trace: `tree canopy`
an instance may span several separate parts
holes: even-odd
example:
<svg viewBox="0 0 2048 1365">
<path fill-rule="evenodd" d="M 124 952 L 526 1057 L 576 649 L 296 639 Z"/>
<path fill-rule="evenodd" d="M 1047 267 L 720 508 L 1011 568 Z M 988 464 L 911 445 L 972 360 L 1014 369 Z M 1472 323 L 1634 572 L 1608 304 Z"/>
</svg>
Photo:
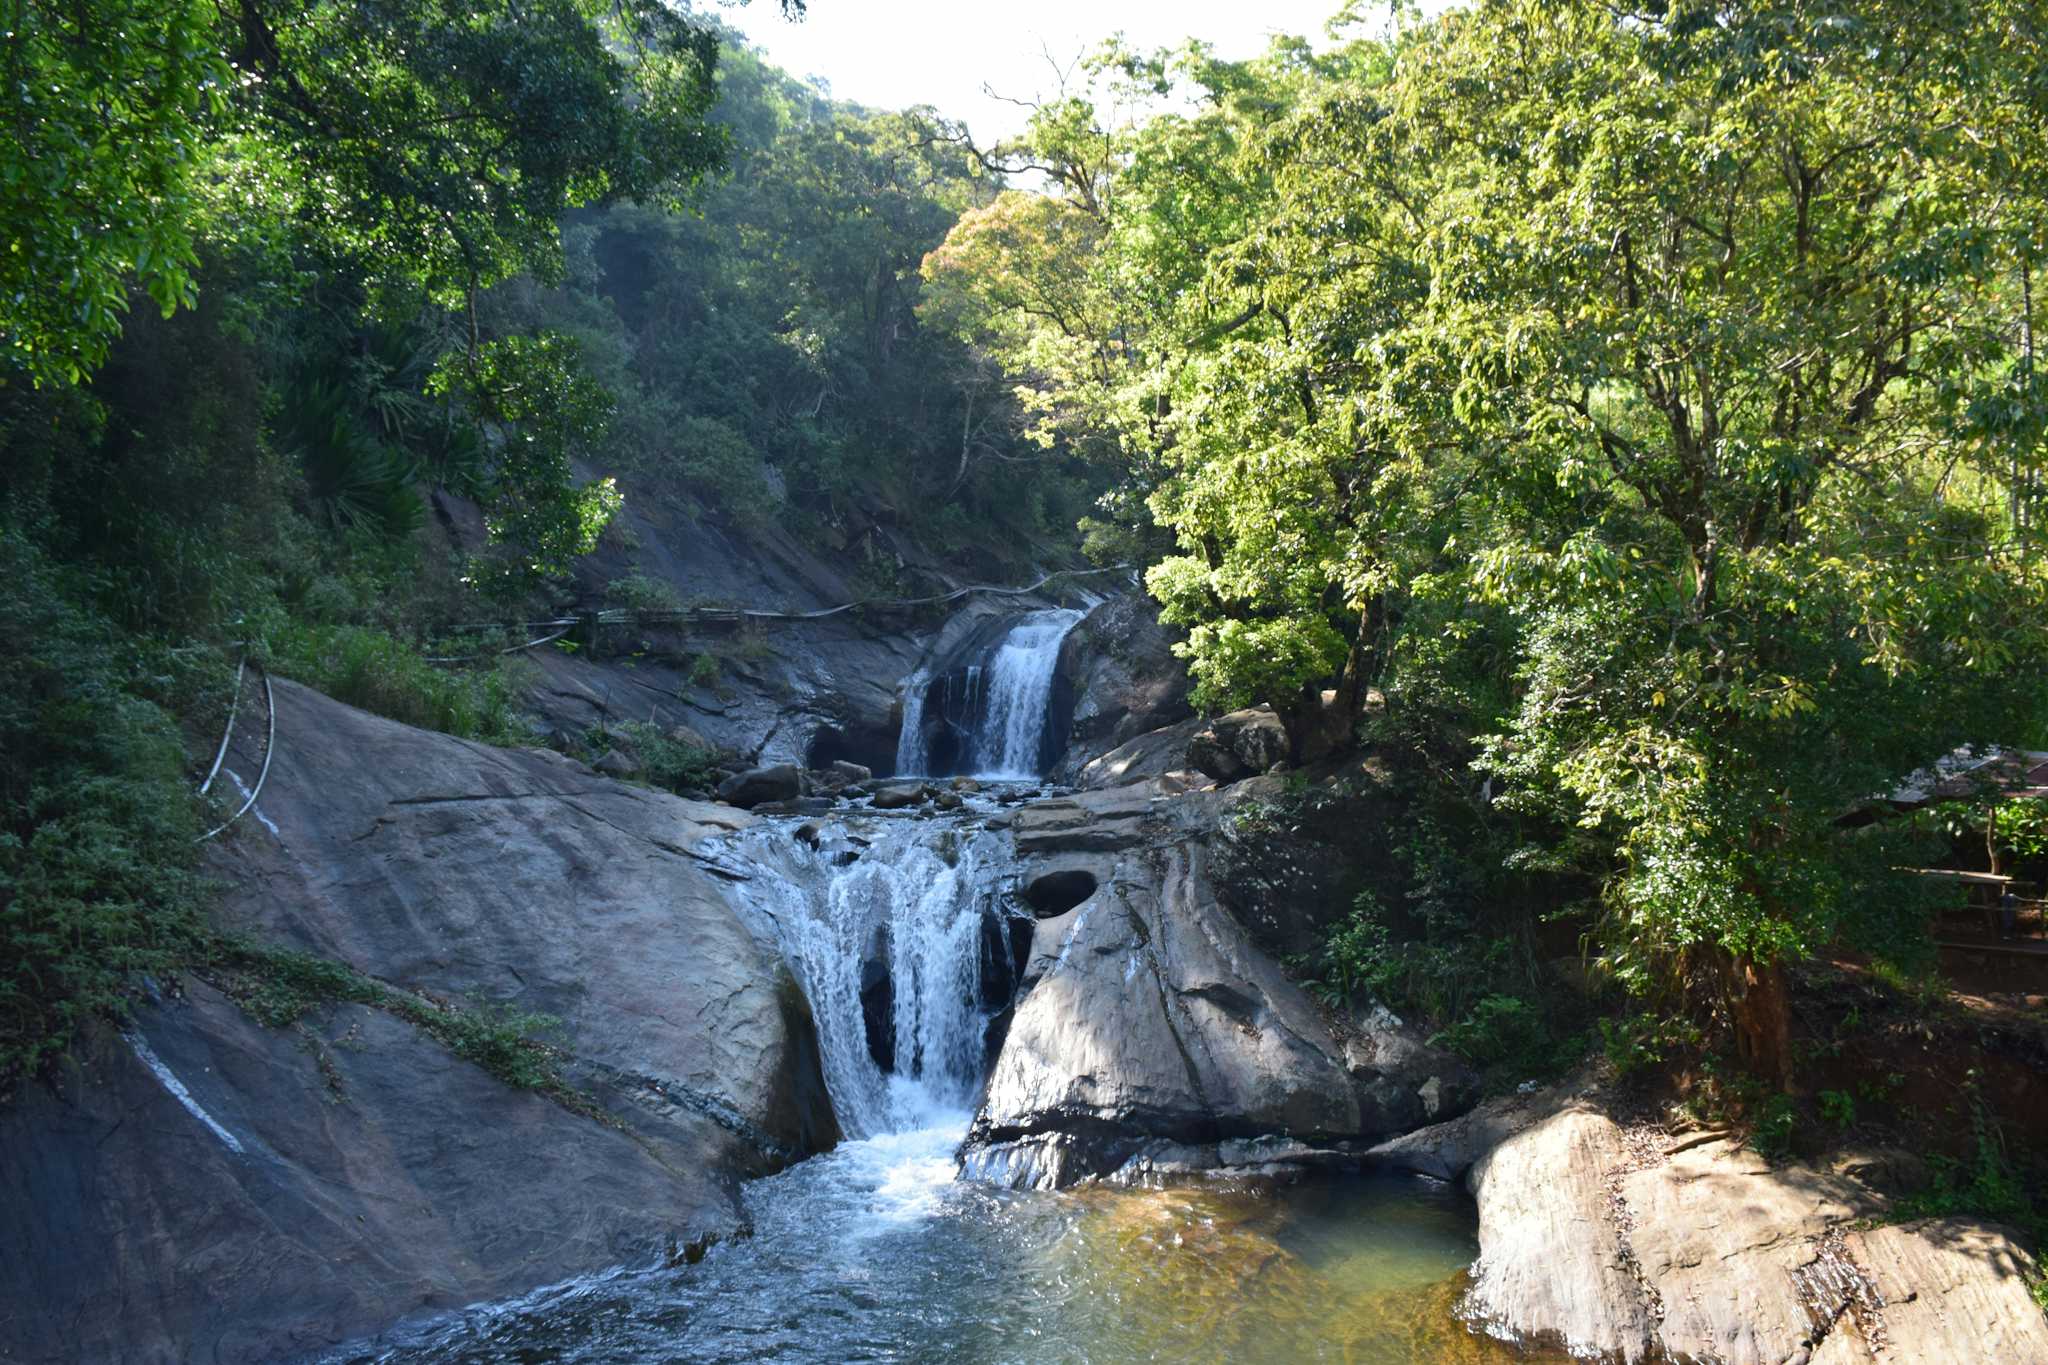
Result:
<svg viewBox="0 0 2048 1365">
<path fill-rule="evenodd" d="M 1957 743 L 2018 742 L 2041 733 L 2048 634 L 2037 498 L 2048 404 L 2034 371 L 2034 270 L 2045 236 L 2043 18 L 2033 5 L 1615 6 L 1493 1 L 1315 56 L 1285 43 L 1254 63 L 1214 64 L 1196 48 L 1150 67 L 1194 105 L 1115 125 L 1062 110 L 1055 145 L 1078 119 L 1111 149 L 1084 188 L 1054 175 L 1050 206 L 1012 212 L 1018 222 L 1087 214 L 1097 223 L 1084 267 L 1056 261 L 1066 242 L 1014 232 L 978 277 L 983 316 L 965 315 L 1118 446 L 1170 546 L 1147 575 L 1210 703 L 1274 702 L 1306 757 L 1360 730 L 1453 744 L 1503 805 L 1587 830 L 1611 850 L 1605 961 L 1639 991 L 1678 984 L 1732 1025 L 1761 1070 L 1783 1072 L 1782 964 L 1846 936 L 1894 946 L 1918 927 L 1876 840 L 1844 837 L 1836 816 Z M 1090 334 L 1105 365 L 1084 376 L 1049 362 L 1105 290 L 1121 307 Z M 982 225 L 965 219 L 929 271 L 992 249 Z M 1044 303 L 1002 281 L 1071 280 Z"/>
</svg>

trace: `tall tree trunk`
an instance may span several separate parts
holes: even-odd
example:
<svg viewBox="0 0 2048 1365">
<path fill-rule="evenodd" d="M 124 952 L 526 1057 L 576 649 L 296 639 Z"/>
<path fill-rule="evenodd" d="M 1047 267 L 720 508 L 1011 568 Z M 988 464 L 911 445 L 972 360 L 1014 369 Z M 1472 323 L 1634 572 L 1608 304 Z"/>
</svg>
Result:
<svg viewBox="0 0 2048 1365">
<path fill-rule="evenodd" d="M 1344 751 L 1356 744 L 1357 725 L 1363 713 L 1370 687 L 1376 599 L 1363 610 L 1334 689 L 1326 692 L 1309 683 L 1289 705 L 1275 707 L 1289 735 L 1295 763 L 1310 763 Z"/>
<path fill-rule="evenodd" d="M 1733 1027 L 1738 1058 L 1751 1073 L 1787 1094 L 1794 1089 L 1789 976 L 1783 963 L 1761 964 L 1746 955 L 1726 954 L 1723 965 L 1723 989 Z"/>
</svg>

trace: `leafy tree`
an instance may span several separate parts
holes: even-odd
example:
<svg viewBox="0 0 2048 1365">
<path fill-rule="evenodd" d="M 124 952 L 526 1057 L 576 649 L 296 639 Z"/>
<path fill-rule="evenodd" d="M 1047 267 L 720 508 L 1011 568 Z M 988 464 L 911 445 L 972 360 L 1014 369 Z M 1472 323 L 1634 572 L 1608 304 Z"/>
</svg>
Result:
<svg viewBox="0 0 2048 1365">
<path fill-rule="evenodd" d="M 1371 732 L 1475 753 L 1503 806 L 1583 833 L 1558 847 L 1609 850 L 1605 961 L 1637 991 L 1670 990 L 1722 1021 L 1757 1071 L 1789 1079 L 1785 965 L 1842 937 L 1907 953 L 1922 903 L 1897 883 L 1884 832 L 1849 838 L 1835 816 L 1954 744 L 2038 734 L 2046 605 L 2034 506 L 2047 410 L 2033 370 L 2033 263 L 2044 248 L 2042 27 L 2031 6 L 1532 6 L 1499 0 L 1314 60 L 1281 46 L 1261 65 L 1183 70 L 1210 102 L 1124 130 L 1087 193 L 1053 175 L 1065 211 L 1099 212 L 1105 224 L 1081 280 L 1134 287 L 1103 423 L 1151 474 L 1147 506 L 1178 544 L 1147 576 L 1167 615 L 1189 627 L 1190 664 L 1207 703 L 1274 702 L 1305 757 L 1348 738 L 1376 690 L 1388 703 Z M 1148 160 L 1196 147 L 1231 193 L 1178 200 L 1142 193 Z M 1170 231 L 1201 245 L 1202 277 L 1190 287 L 1154 247 Z M 1029 241 L 996 280 L 1041 269 L 1047 252 Z"/>
<path fill-rule="evenodd" d="M 7 224 L 8 248 L 0 257 L 0 334 L 6 338 L 9 364 L 38 384 L 76 383 L 101 362 L 127 308 L 131 278 L 166 312 L 192 300 L 196 259 L 191 226 L 200 149 L 208 120 L 223 109 L 231 75 L 214 40 L 217 9 L 202 0 L 88 0 L 84 3 L 19 0 L 0 39 L 8 115 L 0 159 L 0 214 Z"/>
<path fill-rule="evenodd" d="M 561 576 L 572 559 L 589 552 L 621 501 L 614 479 L 604 478 L 582 486 L 572 484 L 572 463 L 595 447 L 608 430 L 613 404 L 611 396 L 581 371 L 576 343 L 562 334 L 544 332 L 486 343 L 458 366 L 451 364 L 438 371 L 429 385 L 432 391 L 465 394 L 497 453 L 479 487 L 491 539 L 519 547 L 525 556 L 521 568 L 532 577 Z"/>
</svg>

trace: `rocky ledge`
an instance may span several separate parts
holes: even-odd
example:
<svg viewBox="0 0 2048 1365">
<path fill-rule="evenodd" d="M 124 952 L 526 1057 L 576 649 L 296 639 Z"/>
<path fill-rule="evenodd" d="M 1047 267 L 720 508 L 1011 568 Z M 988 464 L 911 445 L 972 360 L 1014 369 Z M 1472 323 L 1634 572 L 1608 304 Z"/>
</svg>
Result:
<svg viewBox="0 0 2048 1365">
<path fill-rule="evenodd" d="M 1901 1163 L 1882 1154 L 1845 1154 L 1827 1166 L 1771 1165 L 1723 1132 L 1668 1133 L 1660 1126 L 1618 1117 L 1611 1099 L 1595 1087 L 1570 1088 L 1489 1103 L 1453 1122 L 1415 1132 L 1374 1149 L 1375 1163 L 1465 1182 L 1479 1204 L 1481 1251 L 1462 1310 L 1474 1328 L 1534 1348 L 1562 1349 L 1575 1358 L 1616 1362 L 1693 1361 L 1732 1365 L 1852 1365 L 1856 1362 L 2048 1361 L 2048 1321 L 2028 1289 L 2036 1268 L 2003 1227 L 1964 1217 L 1894 1221 L 1891 1172 Z"/>
<path fill-rule="evenodd" d="M 1475 1097 L 1468 1071 L 1382 1009 L 1333 1018 L 1257 948 L 1215 894 L 1208 845 L 1229 802 L 1228 794 L 1159 795 L 1152 787 L 1127 787 L 1051 799 L 1020 807 L 1013 816 L 1022 895 L 1038 916 L 1018 999 L 962 1159 L 967 1173 L 1014 1186 L 1054 1188 L 1093 1178 L 1140 1184 L 1212 1170 L 1258 1172 L 1355 1161 L 1374 1141 L 1458 1112 Z"/>
</svg>

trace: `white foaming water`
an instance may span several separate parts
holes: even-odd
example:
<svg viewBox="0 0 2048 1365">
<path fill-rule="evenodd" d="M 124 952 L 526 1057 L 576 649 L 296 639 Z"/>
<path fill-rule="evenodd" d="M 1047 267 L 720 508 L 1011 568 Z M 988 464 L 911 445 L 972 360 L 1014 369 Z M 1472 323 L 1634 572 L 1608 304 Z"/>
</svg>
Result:
<svg viewBox="0 0 2048 1365">
<path fill-rule="evenodd" d="M 742 894 L 772 920 L 780 947 L 809 999 L 817 1028 L 825 1079 L 842 1130 L 849 1139 L 949 1129 L 971 1102 L 981 1077 L 988 1017 L 978 1002 L 982 921 L 1007 844 L 992 833 L 951 823 L 883 817 L 857 827 L 866 848 L 849 839 L 812 849 L 773 826 L 740 836 L 745 858 L 769 873 L 747 884 Z M 897 1074 L 885 1074 L 869 1050 L 861 993 L 863 964 L 873 956 L 885 960 L 893 994 L 890 1024 Z M 836 859 L 858 851 L 854 862 L 841 866 Z"/>
<path fill-rule="evenodd" d="M 895 772 L 901 776 L 923 775 L 929 765 L 929 757 L 926 751 L 923 726 L 926 696 L 930 680 L 928 673 L 922 667 L 905 680 L 903 712 L 895 760 Z"/>
<path fill-rule="evenodd" d="M 984 665 L 970 664 L 957 675 L 948 671 L 944 704 L 947 718 L 965 717 L 974 728 L 965 741 L 962 767 L 977 778 L 1025 780 L 1040 777 L 1040 755 L 1047 726 L 1060 648 L 1066 636 L 1086 613 L 1078 610 L 1055 609 L 1029 613 L 1017 619 Z M 932 761 L 924 728 L 932 673 L 922 668 L 905 681 L 903 719 L 896 754 L 896 770 L 899 776 L 929 775 Z"/>
<path fill-rule="evenodd" d="M 974 742 L 972 764 L 977 776 L 1027 780 L 1039 775 L 1041 749 L 1048 721 L 1055 673 L 1062 642 L 1084 614 L 1076 609 L 1056 609 L 1028 614 L 1013 627 L 996 651 L 991 664 L 986 713 Z"/>
</svg>

